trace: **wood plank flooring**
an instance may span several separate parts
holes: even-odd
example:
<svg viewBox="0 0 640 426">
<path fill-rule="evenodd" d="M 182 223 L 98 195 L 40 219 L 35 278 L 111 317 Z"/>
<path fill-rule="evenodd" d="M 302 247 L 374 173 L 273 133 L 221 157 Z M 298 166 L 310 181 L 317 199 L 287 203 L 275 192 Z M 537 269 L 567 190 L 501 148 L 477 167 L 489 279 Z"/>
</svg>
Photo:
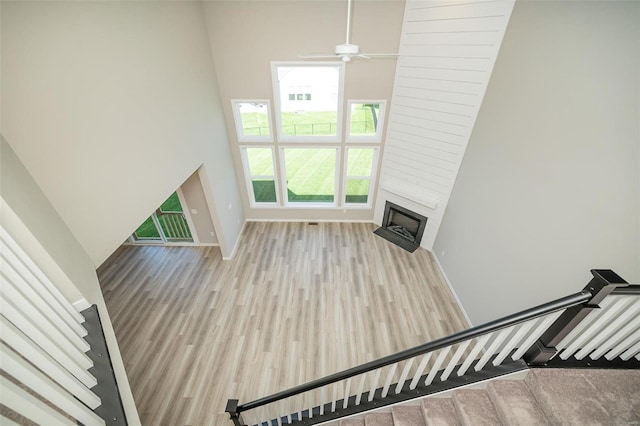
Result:
<svg viewBox="0 0 640 426">
<path fill-rule="evenodd" d="M 318 224 L 247 222 L 234 261 L 223 261 L 217 247 L 176 247 L 122 246 L 97 270 L 142 422 L 146 425 L 230 425 L 224 410 L 227 399 L 233 397 L 245 402 L 468 328 L 464 318 L 429 253 L 421 249 L 411 254 L 373 234 L 374 225 L 361 223 L 322 223 Z"/>
</svg>

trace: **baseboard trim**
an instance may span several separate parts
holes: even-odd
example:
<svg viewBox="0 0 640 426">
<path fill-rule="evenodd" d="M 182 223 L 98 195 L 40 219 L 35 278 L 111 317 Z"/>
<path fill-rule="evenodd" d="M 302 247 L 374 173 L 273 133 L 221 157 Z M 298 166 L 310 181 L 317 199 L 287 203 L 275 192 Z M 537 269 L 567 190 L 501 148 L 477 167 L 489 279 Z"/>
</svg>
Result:
<svg viewBox="0 0 640 426">
<path fill-rule="evenodd" d="M 234 257 L 240 244 L 240 240 L 244 232 L 245 227 L 247 223 L 250 220 L 246 219 L 245 220 L 242 225 L 241 229 L 235 242 L 235 244 L 230 255 L 228 256 L 223 256 L 222 259 L 226 261 L 234 260 L 233 259 Z"/>
<path fill-rule="evenodd" d="M 254 218 L 250 219 L 246 219 L 246 222 L 270 222 L 293 223 L 307 222 L 328 223 L 370 223 L 375 225 L 374 220 L 344 220 L 322 219 L 268 219 L 259 219 Z"/>
<path fill-rule="evenodd" d="M 87 309 L 92 306 L 86 299 L 83 298 L 73 303 L 72 304 L 72 305 L 77 312 L 81 312 Z"/>
<path fill-rule="evenodd" d="M 432 256 L 435 260 L 440 272 L 448 286 L 453 296 L 461 310 L 467 322 L 467 325 L 469 328 L 473 326 L 473 324 L 468 315 L 456 292 L 453 287 L 444 270 L 435 252 L 431 251 Z"/>
<path fill-rule="evenodd" d="M 168 247 L 218 247 L 221 245 L 218 243 L 174 243 L 166 242 L 168 243 L 154 242 L 136 242 L 132 243 L 130 242 L 126 242 L 122 245 L 131 246 L 145 246 Z"/>
</svg>

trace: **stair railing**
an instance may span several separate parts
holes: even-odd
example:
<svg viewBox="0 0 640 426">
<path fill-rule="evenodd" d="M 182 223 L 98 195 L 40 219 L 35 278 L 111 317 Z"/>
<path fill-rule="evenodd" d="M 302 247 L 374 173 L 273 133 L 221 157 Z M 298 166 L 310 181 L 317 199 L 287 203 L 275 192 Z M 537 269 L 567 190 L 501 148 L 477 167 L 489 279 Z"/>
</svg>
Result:
<svg viewBox="0 0 640 426">
<path fill-rule="evenodd" d="M 0 328 L 3 332 L 0 347 L 0 368 L 5 372 L 0 377 L 1 404 L 29 424 L 56 425 L 61 424 L 109 425 L 118 426 L 127 424 L 96 304 L 79 313 L 57 287 L 55 282 L 36 263 L 25 249 L 4 227 L 0 225 Z M 14 423 L 2 416 L 0 423 Z"/>
<path fill-rule="evenodd" d="M 530 309 L 409 349 L 243 404 L 234 399 L 228 400 L 226 409 L 235 426 L 296 424 L 307 425 L 320 423 L 387 405 L 393 404 L 520 370 L 526 369 L 530 365 L 547 366 L 556 354 L 581 357 L 588 355 L 610 357 L 621 355 L 630 361 L 640 351 L 640 335 L 637 325 L 640 309 L 639 286 L 631 286 L 611 270 L 592 270 L 593 278 L 582 291 Z M 592 323 L 599 332 L 597 342 L 593 343 L 594 332 L 584 335 Z M 586 339 L 592 343 L 585 349 L 582 344 Z M 615 315 L 621 313 L 625 315 L 615 322 Z M 608 324 L 607 319 L 614 319 L 615 324 Z M 625 319 L 632 319 L 631 323 L 625 323 Z"/>
</svg>

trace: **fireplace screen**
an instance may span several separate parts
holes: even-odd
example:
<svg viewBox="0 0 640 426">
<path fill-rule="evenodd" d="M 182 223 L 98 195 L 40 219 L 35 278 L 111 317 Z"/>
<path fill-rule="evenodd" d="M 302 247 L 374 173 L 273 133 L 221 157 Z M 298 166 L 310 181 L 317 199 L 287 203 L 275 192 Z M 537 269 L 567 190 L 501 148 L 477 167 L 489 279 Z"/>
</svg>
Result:
<svg viewBox="0 0 640 426">
<path fill-rule="evenodd" d="M 415 251 L 419 247 L 428 217 L 426 217 L 388 201 L 386 203 L 382 226 L 374 232 L 378 235 L 411 252 Z"/>
</svg>

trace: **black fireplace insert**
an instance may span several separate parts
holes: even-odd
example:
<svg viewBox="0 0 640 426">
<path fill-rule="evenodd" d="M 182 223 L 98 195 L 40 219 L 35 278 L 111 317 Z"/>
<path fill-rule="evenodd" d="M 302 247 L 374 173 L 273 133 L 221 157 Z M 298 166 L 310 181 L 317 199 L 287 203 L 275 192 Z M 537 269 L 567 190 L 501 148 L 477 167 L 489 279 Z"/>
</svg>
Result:
<svg viewBox="0 0 640 426">
<path fill-rule="evenodd" d="M 375 234 L 380 236 L 408 251 L 413 252 L 419 247 L 428 218 L 391 202 L 386 201 L 383 219 L 381 227 L 374 231 Z"/>
</svg>

